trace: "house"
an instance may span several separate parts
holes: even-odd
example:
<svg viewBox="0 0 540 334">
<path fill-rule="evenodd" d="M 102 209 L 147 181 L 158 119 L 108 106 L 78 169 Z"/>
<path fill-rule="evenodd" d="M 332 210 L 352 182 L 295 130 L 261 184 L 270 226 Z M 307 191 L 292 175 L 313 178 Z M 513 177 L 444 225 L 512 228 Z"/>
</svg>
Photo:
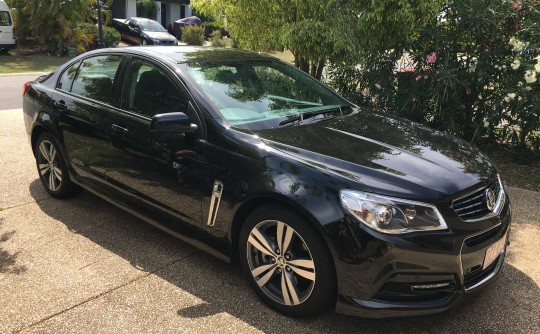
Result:
<svg viewBox="0 0 540 334">
<path fill-rule="evenodd" d="M 191 0 L 162 0 L 156 2 L 158 8 L 155 20 L 161 23 L 161 25 L 165 27 L 171 23 L 182 18 L 192 16 L 192 9 L 189 5 Z M 114 18 L 128 18 L 137 16 L 136 4 L 136 0 L 114 0 L 111 6 L 112 13 Z"/>
</svg>

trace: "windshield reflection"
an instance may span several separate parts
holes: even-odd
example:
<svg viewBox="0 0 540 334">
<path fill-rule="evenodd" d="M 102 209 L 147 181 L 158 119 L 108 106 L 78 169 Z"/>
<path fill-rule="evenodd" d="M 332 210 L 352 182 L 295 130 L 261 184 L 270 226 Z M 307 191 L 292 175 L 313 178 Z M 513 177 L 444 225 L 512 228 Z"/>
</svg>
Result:
<svg viewBox="0 0 540 334">
<path fill-rule="evenodd" d="M 337 112 L 343 114 L 344 110 L 339 109 L 347 107 L 347 112 L 351 112 L 348 103 L 316 81 L 293 67 L 271 59 L 265 60 L 230 61 L 189 63 L 185 65 L 187 72 L 206 94 L 208 99 L 231 125 L 245 129 L 256 130 L 271 128 L 284 124 L 282 120 L 291 119 L 296 121 L 299 115 L 304 114 L 311 116 L 318 114 L 322 111 L 331 110 L 338 108 Z M 312 122 L 326 117 L 322 116 L 309 120 Z M 301 121 L 312 117 L 300 117 Z"/>
</svg>

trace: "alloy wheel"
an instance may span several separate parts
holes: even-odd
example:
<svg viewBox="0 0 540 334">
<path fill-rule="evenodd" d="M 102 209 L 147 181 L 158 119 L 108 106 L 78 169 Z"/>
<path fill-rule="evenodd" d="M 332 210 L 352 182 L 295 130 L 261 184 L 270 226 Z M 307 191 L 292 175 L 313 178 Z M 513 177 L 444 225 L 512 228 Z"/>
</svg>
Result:
<svg viewBox="0 0 540 334">
<path fill-rule="evenodd" d="M 54 192 L 58 191 L 62 184 L 62 173 L 61 166 L 60 157 L 55 147 L 50 141 L 46 140 L 42 140 L 38 147 L 38 153 L 37 155 L 39 172 L 41 177 L 48 189 Z"/>
<path fill-rule="evenodd" d="M 247 241 L 247 259 L 250 271 L 258 286 L 268 297 L 281 304 L 289 306 L 299 305 L 309 298 L 314 288 L 316 276 L 314 260 L 306 243 L 298 233 L 290 226 L 283 222 L 275 220 L 260 221 L 251 231 Z"/>
</svg>

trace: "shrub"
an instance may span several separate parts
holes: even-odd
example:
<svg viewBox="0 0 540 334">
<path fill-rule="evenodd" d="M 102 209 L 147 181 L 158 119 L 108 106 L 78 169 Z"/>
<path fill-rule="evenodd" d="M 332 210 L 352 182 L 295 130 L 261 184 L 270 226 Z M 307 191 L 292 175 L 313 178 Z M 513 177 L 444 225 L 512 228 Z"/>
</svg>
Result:
<svg viewBox="0 0 540 334">
<path fill-rule="evenodd" d="M 382 50 L 367 55 L 357 64 L 333 64 L 329 70 L 327 78 L 329 84 L 352 100 L 417 121 L 459 136 L 471 142 L 490 142 L 507 143 L 534 148 L 536 140 L 534 133 L 540 130 L 540 79 L 540 35 L 540 4 L 535 1 L 465 0 L 451 0 L 442 9 L 438 18 L 433 17 L 430 23 L 417 27 L 418 34 L 409 40 L 403 40 L 391 50 Z"/>
<path fill-rule="evenodd" d="M 220 30 L 216 30 L 212 32 L 210 40 L 212 46 L 217 47 L 224 47 L 226 46 L 226 42 L 221 38 L 221 34 Z"/>
<path fill-rule="evenodd" d="M 79 54 L 81 53 L 92 50 L 97 48 L 99 44 L 99 35 L 98 26 L 94 24 L 89 23 L 85 23 L 79 25 L 74 31 L 73 37 L 74 41 L 74 46 Z M 120 34 L 114 28 L 103 26 L 103 41 L 105 47 L 117 47 L 120 41 Z"/>
<path fill-rule="evenodd" d="M 105 26 L 103 26 L 103 36 L 104 46 L 107 47 L 117 47 L 121 40 L 121 37 L 119 32 L 115 29 L 111 27 Z M 96 40 L 100 38 L 98 36 Z"/>
<path fill-rule="evenodd" d="M 210 39 L 215 30 L 219 30 L 221 34 L 222 37 L 226 37 L 225 36 L 229 37 L 230 35 L 228 31 L 215 22 L 204 22 L 203 25 L 204 29 L 204 33 L 205 39 Z"/>
<path fill-rule="evenodd" d="M 182 40 L 189 45 L 203 45 L 204 39 L 204 29 L 203 27 L 193 26 L 186 26 L 182 28 Z"/>
</svg>

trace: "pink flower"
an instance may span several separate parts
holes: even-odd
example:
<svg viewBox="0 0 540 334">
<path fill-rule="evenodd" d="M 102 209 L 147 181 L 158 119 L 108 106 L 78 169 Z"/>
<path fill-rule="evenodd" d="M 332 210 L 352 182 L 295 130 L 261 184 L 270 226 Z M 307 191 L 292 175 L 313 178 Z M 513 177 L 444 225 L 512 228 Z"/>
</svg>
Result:
<svg viewBox="0 0 540 334">
<path fill-rule="evenodd" d="M 432 52 L 430 55 L 426 56 L 426 59 L 428 63 L 432 64 L 436 62 L 437 58 L 437 56 L 435 52 Z"/>
<path fill-rule="evenodd" d="M 423 78 L 425 79 L 428 79 L 428 76 L 426 75 L 425 74 Z"/>
<path fill-rule="evenodd" d="M 517 10 L 515 11 L 519 11 L 521 10 L 523 6 L 521 2 L 519 1 L 514 1 L 512 5 L 513 9 Z"/>
<path fill-rule="evenodd" d="M 415 78 L 417 82 L 419 80 L 422 78 L 422 77 L 423 76 L 419 75 Z"/>
</svg>

